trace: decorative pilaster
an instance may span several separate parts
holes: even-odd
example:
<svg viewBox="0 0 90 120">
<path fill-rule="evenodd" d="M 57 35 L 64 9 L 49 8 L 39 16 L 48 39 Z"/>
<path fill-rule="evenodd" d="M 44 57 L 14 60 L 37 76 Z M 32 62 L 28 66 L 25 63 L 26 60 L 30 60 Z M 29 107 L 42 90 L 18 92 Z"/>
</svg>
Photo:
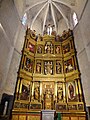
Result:
<svg viewBox="0 0 90 120">
<path fill-rule="evenodd" d="M 32 101 L 34 97 L 34 83 L 33 81 L 32 88 Z"/>
<path fill-rule="evenodd" d="M 42 82 L 40 82 L 40 101 L 41 103 L 42 95 Z"/>
<path fill-rule="evenodd" d="M 57 103 L 57 82 L 55 82 L 55 92 L 54 90 L 55 96 L 55 100 Z"/>
</svg>

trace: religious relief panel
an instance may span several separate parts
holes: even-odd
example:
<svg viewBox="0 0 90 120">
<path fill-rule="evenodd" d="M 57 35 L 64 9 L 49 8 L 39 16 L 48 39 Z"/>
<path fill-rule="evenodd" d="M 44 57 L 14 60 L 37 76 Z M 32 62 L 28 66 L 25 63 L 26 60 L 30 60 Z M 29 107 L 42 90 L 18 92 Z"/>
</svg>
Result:
<svg viewBox="0 0 90 120">
<path fill-rule="evenodd" d="M 82 103 L 78 104 L 78 110 L 84 110 L 84 105 L 85 104 Z"/>
<path fill-rule="evenodd" d="M 31 103 L 29 108 L 35 110 L 37 110 L 38 108 L 38 110 L 42 108 L 42 105 L 41 104 L 36 102 L 37 103 L 34 102 L 33 104 Z M 36 120 L 36 118 L 34 116 L 35 119 L 33 120 Z M 31 120 L 33 119 L 28 119 Z"/>
<path fill-rule="evenodd" d="M 68 104 L 68 110 L 77 110 L 77 104 Z"/>
<path fill-rule="evenodd" d="M 20 100 L 29 100 L 30 94 L 30 82 L 28 80 L 24 80 L 22 79 L 20 87 L 20 92 L 19 90 L 20 96 Z"/>
<path fill-rule="evenodd" d="M 60 45 L 56 45 L 55 48 L 55 52 L 56 54 L 60 54 Z"/>
<path fill-rule="evenodd" d="M 44 61 L 44 74 L 47 75 L 53 75 L 53 61 Z"/>
<path fill-rule="evenodd" d="M 65 54 L 69 52 L 70 52 L 70 44 L 68 43 L 64 45 L 63 46 L 63 53 Z"/>
<path fill-rule="evenodd" d="M 67 110 L 67 105 L 65 104 L 56 104 L 56 110 L 61 110 L 59 111 Z"/>
<path fill-rule="evenodd" d="M 47 43 L 46 41 L 45 48 L 45 55 L 46 53 L 53 54 L 54 52 L 54 48 L 52 42 L 48 41 Z"/>
<path fill-rule="evenodd" d="M 68 102 L 76 102 L 77 100 L 76 87 L 75 81 L 71 81 L 73 82 L 68 82 L 66 86 L 67 88 L 66 87 L 67 95 Z"/>
<path fill-rule="evenodd" d="M 14 102 L 14 108 L 18 109 L 20 106 L 20 102 Z"/>
<path fill-rule="evenodd" d="M 74 62 L 72 58 L 67 60 L 64 62 L 64 69 L 66 73 L 73 71 L 75 69 L 74 66 Z"/>
<path fill-rule="evenodd" d="M 38 45 L 37 48 L 37 53 L 41 54 L 43 51 L 43 46 L 42 45 Z"/>
<path fill-rule="evenodd" d="M 33 69 L 33 60 L 25 56 L 24 66 L 24 70 L 25 70 L 32 73 Z"/>
<path fill-rule="evenodd" d="M 35 52 L 35 45 L 31 44 L 33 43 L 28 42 L 27 45 L 27 47 L 28 51 L 29 51 L 33 53 Z"/>
<path fill-rule="evenodd" d="M 62 70 L 61 61 L 57 60 L 56 63 L 56 74 L 61 74 L 62 72 Z"/>
</svg>

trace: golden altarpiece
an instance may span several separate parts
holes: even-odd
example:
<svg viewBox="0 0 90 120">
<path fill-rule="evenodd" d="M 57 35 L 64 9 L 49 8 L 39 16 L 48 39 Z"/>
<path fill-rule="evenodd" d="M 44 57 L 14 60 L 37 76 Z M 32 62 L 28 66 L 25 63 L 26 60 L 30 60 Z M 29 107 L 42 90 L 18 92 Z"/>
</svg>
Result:
<svg viewBox="0 0 90 120">
<path fill-rule="evenodd" d="M 24 45 L 22 52 L 22 56 L 20 65 L 18 73 L 17 83 L 16 87 L 15 98 L 12 114 L 12 119 L 15 120 L 40 120 L 40 111 L 43 109 L 49 109 L 56 110 L 57 113 L 61 111 L 62 116 L 62 120 L 86 120 L 86 115 L 83 96 L 81 82 L 80 76 L 80 72 L 78 66 L 75 47 L 74 44 L 74 39 L 73 34 L 71 30 L 65 31 L 63 32 L 62 36 L 56 35 L 53 33 L 50 35 L 44 34 L 43 36 L 39 35 L 38 34 L 38 38 L 35 34 L 35 31 L 33 31 L 28 28 L 27 28 Z"/>
</svg>

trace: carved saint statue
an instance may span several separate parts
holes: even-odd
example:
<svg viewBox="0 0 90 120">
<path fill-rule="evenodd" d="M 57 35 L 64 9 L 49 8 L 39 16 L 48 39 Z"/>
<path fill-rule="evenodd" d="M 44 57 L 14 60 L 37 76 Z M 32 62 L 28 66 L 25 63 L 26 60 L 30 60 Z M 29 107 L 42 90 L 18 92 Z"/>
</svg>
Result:
<svg viewBox="0 0 90 120">
<path fill-rule="evenodd" d="M 56 49 L 56 53 L 59 54 L 60 52 L 60 46 L 57 46 Z"/>
<path fill-rule="evenodd" d="M 48 44 L 46 52 L 49 53 L 51 53 L 51 49 L 49 45 Z"/>
<path fill-rule="evenodd" d="M 41 73 L 41 63 L 37 63 L 36 66 L 36 71 L 37 73 Z"/>
<path fill-rule="evenodd" d="M 51 91 L 48 89 L 45 94 L 46 94 L 45 97 L 46 99 L 50 99 L 51 97 Z"/>
<path fill-rule="evenodd" d="M 38 46 L 37 53 L 42 53 L 42 47 L 40 46 Z"/>
<path fill-rule="evenodd" d="M 74 98 L 74 85 L 73 87 L 72 83 L 70 83 L 68 88 L 69 90 L 69 98 L 72 99 Z"/>
<path fill-rule="evenodd" d="M 62 87 L 59 87 L 58 90 L 58 101 L 61 101 L 63 98 L 63 91 Z"/>
<path fill-rule="evenodd" d="M 56 73 L 59 74 L 62 72 L 62 67 L 59 61 L 57 61 L 56 64 Z"/>
<path fill-rule="evenodd" d="M 37 86 L 34 90 L 34 99 L 37 100 L 39 99 L 39 88 Z"/>
<path fill-rule="evenodd" d="M 46 62 L 45 63 L 45 72 L 46 76 L 48 74 L 53 74 L 53 63 L 50 61 Z"/>
</svg>

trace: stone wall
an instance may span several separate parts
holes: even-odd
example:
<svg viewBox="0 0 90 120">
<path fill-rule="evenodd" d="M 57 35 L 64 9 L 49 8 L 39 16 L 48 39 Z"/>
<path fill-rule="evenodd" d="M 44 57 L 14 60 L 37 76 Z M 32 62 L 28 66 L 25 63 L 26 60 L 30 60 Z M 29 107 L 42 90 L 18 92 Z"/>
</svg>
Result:
<svg viewBox="0 0 90 120">
<path fill-rule="evenodd" d="M 20 56 L 24 40 L 25 29 L 22 26 L 20 21 L 19 16 L 14 3 L 12 0 L 2 0 L 4 1 L 0 2 L 0 100 L 1 98 L 3 93 L 6 93 L 12 95 L 14 92 L 17 75 L 18 67 L 20 61 L 21 55 Z M 21 28 L 21 32 L 20 30 Z M 23 41 L 22 39 L 23 37 Z M 20 36 L 22 37 L 19 37 Z"/>
<path fill-rule="evenodd" d="M 78 24 L 75 28 L 74 31 L 75 43 L 77 52 L 79 65 L 81 74 L 82 80 L 83 89 L 85 98 L 86 106 L 90 106 L 90 95 L 89 90 L 90 92 L 90 85 L 89 87 L 90 83 L 90 21 L 89 23 L 90 17 L 90 11 L 89 13 L 90 9 L 90 1 L 88 1 L 83 11 L 83 13 L 80 20 Z"/>
</svg>

